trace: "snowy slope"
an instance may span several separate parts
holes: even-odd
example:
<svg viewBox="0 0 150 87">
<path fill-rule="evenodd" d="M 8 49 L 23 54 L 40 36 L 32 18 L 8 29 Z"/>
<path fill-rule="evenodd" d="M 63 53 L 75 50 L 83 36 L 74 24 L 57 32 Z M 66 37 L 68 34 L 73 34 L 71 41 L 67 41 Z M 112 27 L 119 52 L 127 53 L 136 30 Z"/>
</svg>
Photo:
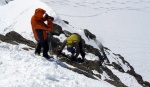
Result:
<svg viewBox="0 0 150 87">
<path fill-rule="evenodd" d="M 94 80 L 86 77 L 83 75 L 81 75 L 67 69 L 63 68 L 63 66 L 67 66 L 68 65 L 51 60 L 52 61 L 48 61 L 42 57 L 35 57 L 33 54 L 33 50 L 31 51 L 26 51 L 21 48 L 26 47 L 25 45 L 13 45 L 7 44 L 2 42 L 1 44 L 0 42 L 0 51 L 1 55 L 0 59 L 0 87 L 101 87 L 113 87 L 113 86 L 103 81 Z"/>
<path fill-rule="evenodd" d="M 54 0 L 56 1 L 50 0 L 41 0 L 51 6 L 61 17 L 62 19 L 67 20 L 71 23 L 70 24 L 79 29 L 88 29 L 98 37 L 99 39 L 103 44 L 105 46 L 111 49 L 113 52 L 118 53 L 125 57 L 125 58 L 135 69 L 135 71 L 143 76 L 143 79 L 150 82 L 150 75 L 147 74 L 150 72 L 149 66 L 150 67 L 149 61 L 150 55 L 149 57 L 150 50 L 149 52 L 150 44 L 150 38 L 149 40 L 150 34 L 149 35 L 150 29 L 150 1 L 148 0 L 91 0 L 74 0 L 76 1 L 70 0 Z"/>
<path fill-rule="evenodd" d="M 128 21 L 132 23 L 136 21 L 126 19 L 131 15 L 127 9 L 121 11 L 117 11 L 113 12 L 113 11 L 106 13 L 106 8 L 102 10 L 93 10 L 96 6 L 100 6 L 100 2 L 94 3 L 97 1 L 92 1 L 85 0 L 87 1 L 78 0 L 74 1 L 68 0 L 62 1 L 64 0 L 47 1 L 45 0 L 43 1 L 49 4 L 47 5 L 43 3 L 38 0 L 34 1 L 29 0 L 23 1 L 25 0 L 14 0 L 8 4 L 0 7 L 0 9 L 3 13 L 0 14 L 0 34 L 5 34 L 13 30 L 19 33 L 27 39 L 34 41 L 33 35 L 31 31 L 30 19 L 33 14 L 35 9 L 39 7 L 45 8 L 47 12 L 55 18 L 54 22 L 60 25 L 65 29 L 72 32 L 76 32 L 80 33 L 87 42 L 92 45 L 96 46 L 92 41 L 88 41 L 85 37 L 83 33 L 82 29 L 87 28 L 95 34 L 96 34 L 97 38 L 102 41 L 104 45 L 110 48 L 116 53 L 120 53 L 124 52 L 132 51 L 124 48 L 124 46 L 129 47 L 128 43 L 121 43 L 126 39 L 129 43 L 131 37 L 133 33 L 127 34 L 130 37 L 124 39 L 119 35 L 124 35 L 128 32 L 124 29 L 126 26 L 123 22 L 128 23 Z M 1 52 L 0 69 L 0 81 L 1 83 L 0 87 L 8 86 L 9 87 L 23 86 L 24 87 L 37 87 L 41 86 L 47 87 L 49 86 L 58 87 L 109 87 L 113 86 L 103 81 L 105 78 L 109 78 L 106 73 L 103 73 L 103 77 L 101 81 L 91 79 L 68 70 L 62 67 L 65 65 L 62 63 L 57 63 L 60 61 L 47 61 L 41 57 L 36 58 L 33 54 L 35 50 L 27 51 L 22 50 L 22 47 L 27 46 L 19 44 L 19 46 L 7 44 L 2 42 L 0 45 Z M 111 66 L 110 68 L 121 80 L 125 85 L 132 87 L 141 87 L 137 82 L 134 77 L 127 74 L 124 74 L 114 70 Z M 129 59 L 129 61 L 142 76 L 149 81 L 147 77 L 148 69 L 145 70 L 146 74 L 141 72 L 136 69 L 140 65 L 135 63 Z M 119 61 L 114 57 L 113 53 L 112 55 L 108 56 L 111 61 L 109 62 L 113 62 L 113 61 L 121 63 L 121 61 Z M 133 25 L 136 30 L 138 28 L 137 32 L 133 36 L 140 32 L 140 26 Z M 64 19 L 70 22 L 70 26 L 65 24 L 61 19 Z M 109 2 L 102 2 L 102 7 L 107 7 Z M 121 18 L 125 11 L 127 11 L 127 18 Z M 116 24 L 116 20 L 120 17 L 120 27 Z M 119 5 L 114 6 L 122 6 L 121 2 L 113 2 L 109 0 L 111 2 L 110 4 L 118 3 Z M 126 72 L 129 68 L 123 64 L 121 64 Z M 148 23 L 144 31 L 145 35 L 147 35 L 148 29 L 147 30 Z M 145 41 L 141 44 L 148 44 L 147 40 L 142 40 Z M 98 11 L 102 11 L 103 15 L 99 15 Z M 129 3 L 133 4 L 134 2 L 127 1 L 124 3 Z M 134 16 L 136 12 L 133 12 L 132 18 L 137 17 Z M 148 15 L 145 13 L 145 19 L 148 19 Z M 88 55 L 89 60 L 95 60 Z M 142 22 L 144 18 L 138 17 Z M 138 46 L 130 43 L 130 46 Z M 124 54 L 125 58 L 131 58 Z M 138 39 L 133 43 L 137 43 Z M 145 65 L 140 69 L 144 69 Z M 129 25 L 127 29 L 131 27 Z M 133 30 L 129 29 L 131 31 L 137 31 Z M 143 63 L 148 62 L 147 60 Z M 144 15 L 141 13 L 142 17 Z M 123 46 L 123 49 L 120 47 Z M 143 3 L 145 2 L 139 1 Z M 137 61 L 138 63 L 141 61 Z M 96 58 L 98 57 L 93 57 Z"/>
</svg>

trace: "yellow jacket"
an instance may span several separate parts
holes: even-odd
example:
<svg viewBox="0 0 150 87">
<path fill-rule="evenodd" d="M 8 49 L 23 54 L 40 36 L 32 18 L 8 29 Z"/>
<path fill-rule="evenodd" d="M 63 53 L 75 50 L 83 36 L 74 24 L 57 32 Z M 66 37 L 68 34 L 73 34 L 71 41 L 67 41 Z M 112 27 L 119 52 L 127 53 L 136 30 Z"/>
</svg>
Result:
<svg viewBox="0 0 150 87">
<path fill-rule="evenodd" d="M 72 47 L 73 43 L 77 43 L 80 42 L 80 38 L 77 34 L 73 34 L 67 38 L 66 41 L 67 41 L 67 45 L 68 47 Z"/>
</svg>

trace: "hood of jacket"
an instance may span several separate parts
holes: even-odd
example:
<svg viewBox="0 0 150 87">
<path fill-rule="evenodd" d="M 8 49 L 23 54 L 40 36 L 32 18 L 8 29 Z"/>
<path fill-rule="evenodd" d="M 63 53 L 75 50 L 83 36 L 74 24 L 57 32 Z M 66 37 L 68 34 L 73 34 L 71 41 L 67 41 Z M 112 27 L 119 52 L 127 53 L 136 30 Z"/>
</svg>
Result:
<svg viewBox="0 0 150 87">
<path fill-rule="evenodd" d="M 37 8 L 35 11 L 34 18 L 35 16 L 36 20 L 42 20 L 43 19 L 43 15 L 47 12 L 46 11 L 40 8 Z"/>
</svg>

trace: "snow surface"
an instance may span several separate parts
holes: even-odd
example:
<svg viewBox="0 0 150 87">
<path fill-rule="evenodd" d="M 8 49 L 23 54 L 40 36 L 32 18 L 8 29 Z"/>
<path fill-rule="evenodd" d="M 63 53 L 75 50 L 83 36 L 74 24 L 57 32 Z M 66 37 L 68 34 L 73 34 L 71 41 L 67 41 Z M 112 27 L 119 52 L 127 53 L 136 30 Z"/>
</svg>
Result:
<svg viewBox="0 0 150 87">
<path fill-rule="evenodd" d="M 134 70 L 143 76 L 144 80 L 150 81 L 148 74 L 149 72 L 149 66 L 150 66 L 148 58 L 150 53 L 148 49 L 150 44 L 149 34 L 150 21 L 149 14 L 149 8 L 150 2 L 147 0 L 134 0 L 130 1 L 110 0 L 74 0 L 41 0 L 47 3 L 47 5 L 38 0 L 16 0 L 9 2 L 9 4 L 4 4 L 0 6 L 0 23 L 0 34 L 5 34 L 13 30 L 16 31 L 28 39 L 35 41 L 33 37 L 30 21 L 31 17 L 34 13 L 35 9 L 40 7 L 46 9 L 47 13 L 55 18 L 54 23 L 61 25 L 63 28 L 72 32 L 77 32 L 81 34 L 86 41 L 86 43 L 96 46 L 92 41 L 88 41 L 88 39 L 84 37 L 83 29 L 89 29 L 92 33 L 96 34 L 97 38 L 107 47 L 111 49 L 113 53 L 118 53 L 124 56 L 127 61 L 136 69 Z M 18 86 L 25 87 L 111 87 L 113 86 L 103 80 L 110 77 L 104 72 L 102 76 L 102 81 L 95 80 L 88 78 L 83 75 L 78 74 L 69 70 L 63 67 L 70 65 L 60 62 L 56 60 L 47 61 L 42 57 L 38 57 L 34 56 L 34 50 L 28 51 L 22 50 L 22 48 L 27 46 L 21 44 L 17 46 L 1 42 L 0 45 L 0 87 L 20 87 Z M 135 79 L 128 75 L 124 75 L 117 72 L 117 76 L 127 85 L 133 87 L 140 87 L 140 86 Z M 97 60 L 97 58 L 90 54 L 85 56 L 90 60 Z M 66 25 L 61 19 L 69 21 L 70 25 Z M 109 56 L 111 61 L 117 61 L 111 56 Z M 130 68 L 123 66 L 124 71 Z M 62 42 L 65 36 L 61 36 Z M 96 70 L 92 72 L 97 73 Z"/>
</svg>

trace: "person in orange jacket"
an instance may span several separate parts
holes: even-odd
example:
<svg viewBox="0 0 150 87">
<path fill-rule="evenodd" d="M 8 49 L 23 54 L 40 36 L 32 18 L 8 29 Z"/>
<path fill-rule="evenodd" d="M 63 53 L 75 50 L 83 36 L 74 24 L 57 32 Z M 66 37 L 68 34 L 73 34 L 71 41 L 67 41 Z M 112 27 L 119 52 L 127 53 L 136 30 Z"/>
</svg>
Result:
<svg viewBox="0 0 150 87">
<path fill-rule="evenodd" d="M 31 19 L 31 24 L 33 33 L 35 38 L 38 43 L 36 48 L 35 51 L 35 55 L 40 55 L 41 47 L 43 48 L 43 57 L 47 58 L 48 60 L 50 57 L 48 54 L 49 47 L 48 45 L 47 36 L 47 32 L 52 30 L 53 26 L 52 20 L 53 22 L 54 18 L 48 15 L 45 10 L 41 8 L 37 8 L 35 11 L 35 12 Z M 47 21 L 47 24 L 44 22 Z"/>
</svg>

